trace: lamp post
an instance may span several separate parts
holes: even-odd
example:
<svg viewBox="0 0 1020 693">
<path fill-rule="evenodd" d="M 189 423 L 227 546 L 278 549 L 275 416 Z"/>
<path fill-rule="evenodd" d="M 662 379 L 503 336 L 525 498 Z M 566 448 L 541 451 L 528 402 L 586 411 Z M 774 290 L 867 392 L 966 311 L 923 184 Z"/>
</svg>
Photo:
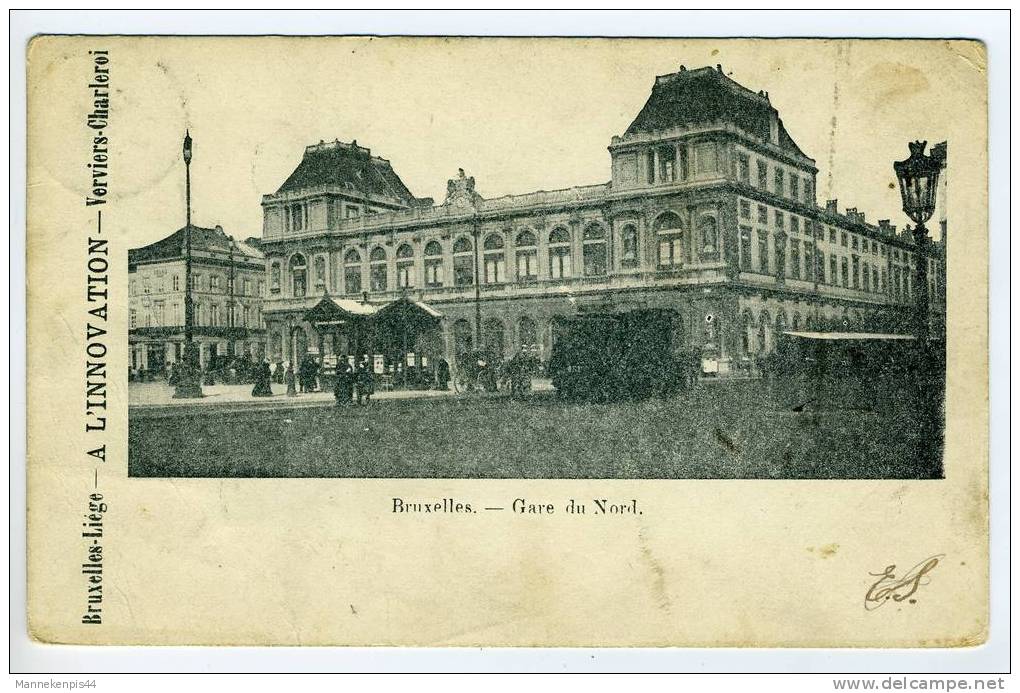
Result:
<svg viewBox="0 0 1020 693">
<path fill-rule="evenodd" d="M 185 341 L 181 374 L 175 389 L 174 398 L 197 398 L 203 395 L 199 378 L 200 367 L 197 346 L 193 341 L 194 313 L 192 290 L 191 209 L 190 198 L 190 164 L 192 156 L 192 140 L 187 130 L 183 144 L 183 156 L 186 168 L 186 215 L 185 238 L 185 294 L 184 301 L 185 323 Z"/>
<path fill-rule="evenodd" d="M 930 309 L 929 302 L 928 277 L 929 239 L 924 224 L 933 216 L 939 175 L 942 168 L 941 158 L 936 155 L 925 155 L 926 141 L 916 141 L 908 144 L 911 155 L 908 159 L 894 163 L 894 169 L 899 182 L 903 210 L 915 224 L 913 231 L 916 265 L 915 282 L 915 334 L 922 348 L 926 348 L 929 336 Z"/>
</svg>

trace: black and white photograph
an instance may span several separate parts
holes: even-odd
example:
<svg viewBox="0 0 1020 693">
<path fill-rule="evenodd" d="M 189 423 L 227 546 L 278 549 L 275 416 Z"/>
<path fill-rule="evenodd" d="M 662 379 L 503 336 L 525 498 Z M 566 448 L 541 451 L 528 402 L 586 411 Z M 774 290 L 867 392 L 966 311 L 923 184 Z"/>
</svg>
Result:
<svg viewBox="0 0 1020 693">
<path fill-rule="evenodd" d="M 384 647 L 484 651 L 553 648 L 587 667 L 611 667 L 606 657 L 690 648 L 691 656 L 768 648 L 877 651 L 981 649 L 1000 625 L 990 602 L 990 496 L 1003 488 L 991 463 L 989 337 L 996 282 L 989 273 L 990 228 L 989 195 L 1009 177 L 989 175 L 989 52 L 982 40 L 942 29 L 934 38 L 852 38 L 856 24 L 827 37 L 721 38 L 678 24 L 635 36 L 520 26 L 512 36 L 480 35 L 441 24 L 454 14 L 414 15 L 437 25 L 422 36 L 402 34 L 401 12 L 375 16 L 385 27 L 337 24 L 346 13 L 322 13 L 322 29 L 294 30 L 285 19 L 252 35 L 226 24 L 227 12 L 212 34 L 176 25 L 131 34 L 46 31 L 26 38 L 26 509 L 26 579 L 25 631 L 43 654 L 65 645 L 170 648 L 276 648 L 315 658 L 349 646 L 368 662 Z M 727 31 L 755 35 L 742 13 L 682 13 L 694 22 L 728 15 Z M 561 18 L 554 12 L 506 17 Z"/>
<path fill-rule="evenodd" d="M 759 77 L 756 52 L 722 65 L 678 46 L 627 65 L 625 90 L 612 59 L 587 67 L 582 60 L 558 77 L 588 84 L 598 101 L 550 110 L 539 77 L 514 76 L 503 99 L 483 99 L 485 124 L 462 123 L 454 102 L 431 88 L 409 110 L 381 98 L 356 100 L 356 117 L 330 89 L 329 76 L 302 75 L 311 96 L 274 100 L 275 118 L 245 134 L 255 150 L 218 154 L 217 101 L 150 134 L 177 151 L 159 162 L 180 195 L 137 223 L 152 242 L 129 249 L 129 471 L 133 477 L 241 477 L 941 479 L 942 475 L 949 172 L 945 124 L 890 117 L 879 107 L 857 122 L 882 142 L 881 157 L 865 166 L 842 150 L 841 100 L 871 99 L 870 82 L 886 75 L 907 82 L 917 77 L 869 57 L 871 79 L 842 80 L 838 66 L 810 84 L 790 83 L 781 70 Z M 369 80 L 380 94 L 401 93 L 421 75 L 382 69 Z M 234 166 L 256 171 L 259 190 L 237 195 Z M 387 147 L 389 128 L 429 132 L 428 139 Z M 553 176 L 571 156 L 570 170 L 583 184 Z M 819 46 L 819 55 L 839 57 L 847 46 Z M 520 55 L 510 41 L 493 44 L 499 54 Z M 484 89 L 508 76 L 490 70 Z M 544 188 L 519 189 L 522 178 Z M 492 140 L 505 123 L 512 132 Z"/>
</svg>

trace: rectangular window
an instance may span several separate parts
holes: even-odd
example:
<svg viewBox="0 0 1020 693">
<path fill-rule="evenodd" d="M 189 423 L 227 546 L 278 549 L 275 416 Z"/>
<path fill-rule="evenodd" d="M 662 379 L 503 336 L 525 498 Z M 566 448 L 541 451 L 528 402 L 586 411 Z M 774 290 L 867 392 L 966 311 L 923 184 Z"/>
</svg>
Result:
<svg viewBox="0 0 1020 693">
<path fill-rule="evenodd" d="M 852 286 L 855 290 L 860 288 L 860 261 L 858 256 L 854 255 L 852 258 Z"/>
<path fill-rule="evenodd" d="M 785 226 L 784 220 L 785 216 L 781 211 L 777 210 L 775 212 L 775 225 L 778 230 L 783 230 Z"/>
<path fill-rule="evenodd" d="M 527 250 L 525 251 L 518 251 L 517 256 L 517 276 L 519 281 L 533 281 L 537 280 L 538 274 L 537 269 L 538 265 L 537 258 L 537 251 L 533 250 Z"/>
<path fill-rule="evenodd" d="M 397 265 L 397 282 L 398 288 L 413 288 L 414 284 L 414 280 L 413 263 L 409 262 L 404 262 Z"/>
<path fill-rule="evenodd" d="M 825 254 L 819 251 L 818 254 L 818 261 L 816 267 L 817 277 L 816 275 L 816 280 L 819 284 L 823 284 L 826 282 L 825 273 Z"/>
<path fill-rule="evenodd" d="M 682 236 L 678 235 L 660 237 L 659 242 L 659 255 L 658 260 L 660 268 L 667 269 L 680 266 L 682 262 Z"/>
<path fill-rule="evenodd" d="M 851 238 L 852 249 L 854 250 L 858 250 L 859 245 L 858 244 L 858 238 L 855 234 Z"/>
<path fill-rule="evenodd" d="M 484 271 L 486 284 L 497 284 L 505 281 L 505 256 L 502 254 L 492 254 L 486 256 L 484 262 Z"/>
<path fill-rule="evenodd" d="M 758 188 L 762 190 L 767 190 L 767 186 L 768 168 L 766 162 L 758 160 L 757 164 Z"/>
<path fill-rule="evenodd" d="M 790 195 L 791 199 L 796 200 L 800 198 L 799 182 L 800 180 L 798 176 L 791 174 L 789 181 Z"/>
<path fill-rule="evenodd" d="M 758 222 L 764 224 L 768 224 L 768 209 L 763 205 L 758 205 Z"/>
<path fill-rule="evenodd" d="M 180 290 L 179 283 L 179 276 L 177 275 L 173 275 L 172 279 L 172 283 L 173 291 L 176 291 L 175 292 Z"/>
<path fill-rule="evenodd" d="M 607 248 L 605 242 L 596 242 L 594 243 L 586 243 L 583 248 L 583 264 L 585 276 L 599 276 L 607 274 Z"/>
<path fill-rule="evenodd" d="M 814 243 L 806 240 L 804 243 L 804 263 L 805 267 L 804 274 L 804 278 L 811 281 L 812 271 L 811 267 L 812 263 L 812 258 L 814 251 Z"/>
<path fill-rule="evenodd" d="M 745 200 L 740 200 L 740 217 L 743 219 L 750 219 L 751 213 L 751 205 L 749 201 Z"/>
<path fill-rule="evenodd" d="M 805 178 L 803 187 L 804 203 L 811 204 L 813 200 L 812 187 L 813 187 L 811 181 Z"/>
<path fill-rule="evenodd" d="M 849 263 L 847 258 L 843 257 L 841 260 L 841 274 L 842 284 L 843 288 L 849 288 Z"/>
<path fill-rule="evenodd" d="M 361 274 L 361 267 L 347 267 L 345 270 L 345 293 L 349 295 L 354 295 L 362 293 Z"/>
<path fill-rule="evenodd" d="M 837 258 L 831 254 L 829 264 L 829 283 L 833 285 L 837 285 L 838 281 Z"/>
<path fill-rule="evenodd" d="M 750 271 L 752 266 L 751 249 L 751 228 L 747 226 L 740 226 L 740 251 L 741 255 L 740 259 L 741 265 L 741 269 L 745 271 Z"/>
<path fill-rule="evenodd" d="M 209 282 L 211 291 L 217 291 L 220 289 L 221 277 L 217 275 L 211 275 Z"/>
<path fill-rule="evenodd" d="M 454 258 L 454 277 L 456 286 L 472 286 L 474 281 L 473 262 L 472 256 L 460 256 Z"/>
<path fill-rule="evenodd" d="M 739 155 L 738 162 L 738 177 L 740 182 L 746 184 L 750 185 L 750 163 L 748 155 Z"/>
<path fill-rule="evenodd" d="M 439 259 L 430 259 L 425 261 L 424 270 L 425 268 L 425 282 L 427 287 L 436 287 L 441 286 L 443 282 L 442 271 L 442 261 Z"/>
<path fill-rule="evenodd" d="M 387 268 L 385 263 L 370 266 L 370 290 L 373 292 L 382 292 L 387 290 Z"/>
<path fill-rule="evenodd" d="M 352 206 L 348 205 L 345 210 L 345 216 L 349 219 L 354 218 L 358 218 L 360 214 L 360 208 L 356 206 Z"/>
<path fill-rule="evenodd" d="M 792 234 L 799 234 L 800 230 L 800 220 L 798 216 L 791 215 L 790 222 L 790 230 Z"/>
<path fill-rule="evenodd" d="M 843 248 L 848 246 L 848 234 L 845 232 L 841 232 L 840 237 L 840 244 Z"/>
<path fill-rule="evenodd" d="M 870 291 L 871 283 L 870 270 L 869 266 L 867 262 L 864 262 L 862 270 L 863 290 L 866 292 Z"/>
<path fill-rule="evenodd" d="M 791 269 L 792 270 L 791 274 L 794 279 L 801 279 L 800 248 L 799 242 L 793 241 L 790 249 L 791 253 L 790 257 Z"/>
<path fill-rule="evenodd" d="M 834 244 L 836 243 L 836 233 L 835 229 L 833 229 L 829 228 L 829 243 Z"/>
<path fill-rule="evenodd" d="M 785 195 L 784 188 L 784 170 L 777 168 L 775 172 L 775 194 L 781 196 Z"/>
<path fill-rule="evenodd" d="M 647 182 L 651 184 L 655 183 L 655 158 L 654 151 L 648 151 L 646 158 Z"/>
<path fill-rule="evenodd" d="M 873 267 L 872 270 L 872 283 L 873 291 L 878 292 L 880 289 L 879 277 L 879 273 L 878 269 Z"/>
<path fill-rule="evenodd" d="M 569 247 L 557 247 L 550 249 L 549 263 L 550 265 L 550 277 L 556 279 L 569 278 L 571 275 L 571 257 Z"/>
<path fill-rule="evenodd" d="M 769 264 L 768 239 L 767 232 L 760 230 L 758 231 L 759 271 L 763 274 L 769 274 Z"/>
<path fill-rule="evenodd" d="M 136 327 L 137 321 L 137 313 L 136 309 L 130 309 L 129 314 L 129 327 L 133 329 Z"/>
</svg>

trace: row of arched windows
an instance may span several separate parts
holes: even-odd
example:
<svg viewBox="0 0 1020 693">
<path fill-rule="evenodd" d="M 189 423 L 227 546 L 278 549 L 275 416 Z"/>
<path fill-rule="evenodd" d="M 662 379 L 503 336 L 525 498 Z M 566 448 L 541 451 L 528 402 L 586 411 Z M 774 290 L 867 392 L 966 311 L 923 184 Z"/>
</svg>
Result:
<svg viewBox="0 0 1020 693">
<path fill-rule="evenodd" d="M 571 278 L 577 276 L 594 277 L 607 275 L 609 268 L 609 251 L 606 230 L 601 224 L 591 223 L 582 232 L 580 266 L 576 265 L 569 230 L 559 225 L 547 235 L 547 276 L 554 280 Z M 363 260 L 361 252 L 355 248 L 348 249 L 342 259 L 342 279 L 344 294 L 359 294 L 366 290 L 375 292 L 415 287 L 414 251 L 410 243 L 401 243 L 395 253 L 395 285 L 391 288 L 387 252 L 382 246 L 373 247 L 368 256 L 368 287 L 363 287 Z M 452 275 L 445 275 L 443 246 L 435 239 L 426 243 L 423 250 L 424 281 L 426 289 L 451 284 L 455 286 L 472 286 L 475 280 L 475 250 L 471 237 L 459 236 L 452 245 Z M 666 211 L 656 219 L 653 228 L 657 241 L 657 264 L 660 269 L 675 269 L 690 260 L 691 251 L 686 246 L 686 231 L 679 215 Z M 497 284 L 508 281 L 506 242 L 501 233 L 491 233 L 483 237 L 479 265 L 482 283 Z M 522 282 L 537 281 L 539 277 L 538 235 L 532 229 L 523 229 L 514 236 L 514 254 L 508 259 L 515 264 L 516 280 Z M 326 260 L 321 255 L 315 258 L 312 274 L 313 286 L 309 285 L 309 267 L 303 253 L 295 253 L 288 262 L 292 296 L 299 297 L 307 295 L 312 287 L 317 294 L 327 287 Z M 640 242 L 637 225 L 628 223 L 620 227 L 620 269 L 635 269 L 640 263 Z M 704 216 L 699 223 L 704 253 L 717 250 L 717 222 L 713 216 Z M 273 261 L 270 268 L 270 287 L 273 294 L 281 291 L 281 264 Z"/>
<path fill-rule="evenodd" d="M 455 354 L 459 360 L 480 349 L 486 352 L 490 358 L 501 359 L 505 357 L 508 343 L 505 323 L 498 318 L 491 317 L 482 321 L 481 338 L 483 343 L 476 349 L 475 340 L 476 336 L 472 325 L 466 318 L 454 321 L 452 328 Z M 522 351 L 528 353 L 537 353 L 541 350 L 538 324 L 534 319 L 526 315 L 520 317 L 515 324 L 516 332 L 512 338 L 512 351 Z"/>
</svg>

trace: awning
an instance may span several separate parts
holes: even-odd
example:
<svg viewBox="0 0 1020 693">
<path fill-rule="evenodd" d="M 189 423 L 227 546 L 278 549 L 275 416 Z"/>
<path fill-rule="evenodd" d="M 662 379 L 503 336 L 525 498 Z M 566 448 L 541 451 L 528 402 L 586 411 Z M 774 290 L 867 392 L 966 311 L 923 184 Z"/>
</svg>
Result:
<svg viewBox="0 0 1020 693">
<path fill-rule="evenodd" d="M 442 319 L 442 314 L 424 302 L 412 300 L 404 297 L 379 308 L 373 317 L 373 322 L 384 324 L 398 324 L 406 326 L 424 326 L 432 325 Z"/>
<path fill-rule="evenodd" d="M 784 335 L 805 339 L 835 341 L 865 341 L 915 340 L 913 335 L 874 333 L 823 332 L 785 331 Z"/>
<path fill-rule="evenodd" d="M 379 310 L 369 304 L 347 299 L 335 299 L 325 295 L 321 300 L 305 313 L 302 319 L 312 324 L 342 324 L 354 320 L 359 320 L 373 315 Z"/>
</svg>

